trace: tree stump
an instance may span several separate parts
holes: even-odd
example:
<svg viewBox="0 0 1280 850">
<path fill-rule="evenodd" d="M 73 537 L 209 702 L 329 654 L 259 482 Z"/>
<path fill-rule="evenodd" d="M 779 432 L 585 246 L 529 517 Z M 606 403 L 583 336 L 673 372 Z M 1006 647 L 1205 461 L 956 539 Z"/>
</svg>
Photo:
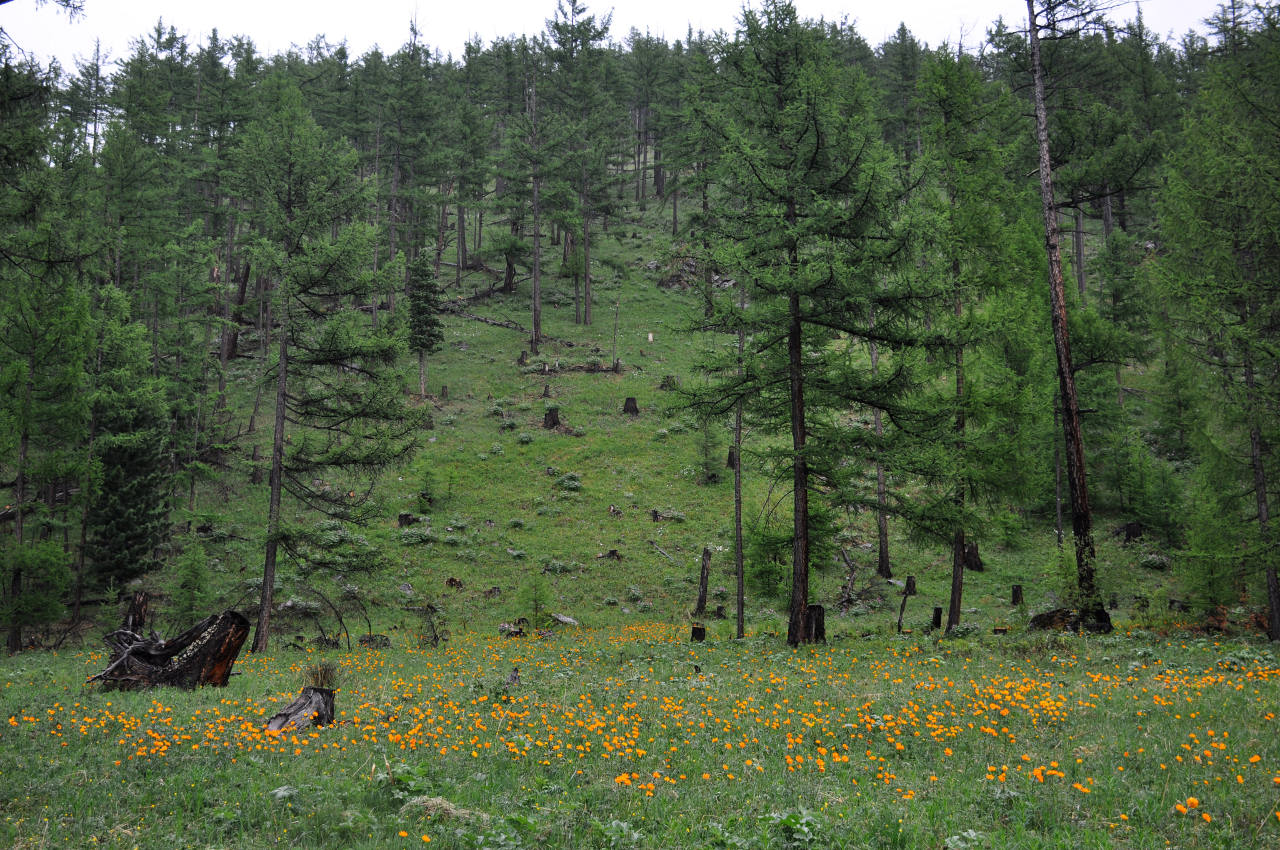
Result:
<svg viewBox="0 0 1280 850">
<path fill-rule="evenodd" d="M 915 576 L 910 575 L 907 576 L 904 591 L 904 596 L 913 596 L 917 594 L 916 583 Z"/>
<path fill-rule="evenodd" d="M 693 624 L 691 630 L 691 642 L 705 642 L 706 632 L 705 626 L 698 624 Z"/>
<path fill-rule="evenodd" d="M 623 413 L 634 416 L 638 416 L 640 412 L 638 406 L 636 397 L 626 397 L 624 402 Z"/>
<path fill-rule="evenodd" d="M 558 407 L 548 407 L 545 412 L 543 425 L 544 429 L 553 430 L 561 426 Z"/>
<path fill-rule="evenodd" d="M 1019 584 L 1013 584 L 1011 592 L 1011 604 L 1015 606 L 1019 606 L 1024 604 L 1023 586 Z"/>
<path fill-rule="evenodd" d="M 551 389 L 549 384 L 544 384 L 544 386 L 542 394 L 542 398 L 551 398 Z"/>
<path fill-rule="evenodd" d="M 112 651 L 111 661 L 106 669 L 87 681 L 103 681 L 106 687 L 133 689 L 163 685 L 193 689 L 200 685 L 226 686 L 236 658 L 249 632 L 249 621 L 237 612 L 228 610 L 216 615 L 212 615 L 171 640 L 145 639 L 133 631 L 121 629 L 106 636 L 105 640 Z"/>
<path fill-rule="evenodd" d="M 443 400 L 447 400 L 449 396 L 448 395 L 448 385 L 442 385 L 440 391 L 440 398 Z"/>
<path fill-rule="evenodd" d="M 528 352 L 523 350 L 522 350 L 516 362 L 518 366 L 522 367 L 527 366 L 528 360 Z"/>
<path fill-rule="evenodd" d="M 279 731 L 289 727 L 300 730 L 312 726 L 320 727 L 330 725 L 334 719 L 335 690 L 308 686 L 287 706 L 268 720 L 265 728 L 270 731 Z"/>
<path fill-rule="evenodd" d="M 943 609 L 940 607 L 934 607 L 932 616 L 931 627 L 934 631 L 942 628 L 942 621 Z"/>
<path fill-rule="evenodd" d="M 964 548 L 964 568 L 973 571 L 984 571 L 984 565 L 980 557 L 977 543 L 967 543 Z"/>
<path fill-rule="evenodd" d="M 139 634 L 144 633 L 149 610 L 149 594 L 145 591 L 138 591 L 133 593 L 122 626 L 122 630 Z"/>
<path fill-rule="evenodd" d="M 805 641 L 811 643 L 826 643 L 825 624 L 825 608 L 821 605 L 808 605 L 806 611 L 804 629 Z"/>
</svg>

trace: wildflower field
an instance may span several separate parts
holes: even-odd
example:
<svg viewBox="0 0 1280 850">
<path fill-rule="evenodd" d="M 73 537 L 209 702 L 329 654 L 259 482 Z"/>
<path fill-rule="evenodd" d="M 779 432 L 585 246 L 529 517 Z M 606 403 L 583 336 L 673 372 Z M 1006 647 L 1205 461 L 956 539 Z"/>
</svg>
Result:
<svg viewBox="0 0 1280 850">
<path fill-rule="evenodd" d="M 849 638 L 792 651 L 772 636 L 689 644 L 683 628 L 654 624 L 607 630 L 562 631 L 550 639 L 502 639 L 464 633 L 440 648 L 418 648 L 412 636 L 390 649 L 324 653 L 339 668 L 338 721 L 326 728 L 267 733 L 264 721 L 297 693 L 304 668 L 322 655 L 300 652 L 243 657 L 228 689 L 104 693 L 82 683 L 105 662 L 101 653 L 28 654 L 3 661 L 0 744 L 0 846 L 13 847 L 534 847 L 1222 847 L 1280 847 L 1280 662 L 1257 645 L 1135 634 L 1097 637 L 1015 635 L 940 641 L 925 636 Z M 518 665 L 520 683 L 506 682 Z"/>
</svg>

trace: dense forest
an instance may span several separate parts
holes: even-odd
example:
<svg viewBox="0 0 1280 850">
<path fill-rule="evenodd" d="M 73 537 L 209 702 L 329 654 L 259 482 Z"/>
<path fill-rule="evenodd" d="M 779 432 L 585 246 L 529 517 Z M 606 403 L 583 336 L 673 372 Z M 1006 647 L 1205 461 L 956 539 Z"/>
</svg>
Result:
<svg viewBox="0 0 1280 850">
<path fill-rule="evenodd" d="M 534 359 L 565 342 L 543 331 L 548 286 L 565 291 L 574 326 L 616 325 L 629 288 L 654 284 L 621 274 L 604 245 L 638 228 L 661 230 L 672 250 L 654 261 L 680 271 L 696 305 L 681 332 L 702 340 L 696 379 L 682 381 L 677 404 L 733 446 L 738 564 L 767 552 L 784 567 L 791 643 L 815 638 L 809 564 L 829 561 L 849 516 L 874 517 L 878 573 L 892 578 L 891 547 L 908 538 L 951 553 L 950 629 L 960 625 L 966 561 L 975 543 L 1031 521 L 1054 526 L 1076 591 L 1067 602 L 1078 628 L 1111 629 L 1097 581 L 1096 539 L 1113 531 L 1157 541 L 1194 610 L 1244 609 L 1280 641 L 1276 535 L 1271 515 L 1280 461 L 1280 4 L 1228 0 L 1199 33 L 1173 43 L 1086 0 L 1028 0 L 1029 20 L 992 22 L 981 45 L 922 45 L 906 28 L 874 47 L 847 24 L 803 20 L 785 0 L 766 0 L 744 10 L 735 33 L 693 33 L 672 42 L 634 31 L 619 40 L 605 16 L 576 0 L 559 0 L 541 33 L 467 45 L 460 56 L 443 56 L 414 25 L 399 50 L 356 55 L 320 36 L 301 50 L 263 57 L 248 37 L 212 33 L 195 45 L 161 21 L 119 61 L 44 66 L 0 40 L 0 479 L 6 503 L 0 516 L 0 612 L 11 653 L 116 599 L 138 577 L 159 577 L 175 607 L 197 619 L 210 492 L 262 499 L 253 593 L 228 600 L 258 614 L 254 648 L 267 648 L 280 574 L 342 573 L 354 557 L 377 563 L 353 528 L 388 515 L 377 486 L 382 472 L 431 453 L 428 372 L 442 344 L 442 326 L 498 297 L 521 299 L 522 345 Z M 785 522 L 742 530 L 742 475 L 758 475 L 785 494 Z M 602 277 L 625 282 L 616 299 L 599 295 Z"/>
</svg>

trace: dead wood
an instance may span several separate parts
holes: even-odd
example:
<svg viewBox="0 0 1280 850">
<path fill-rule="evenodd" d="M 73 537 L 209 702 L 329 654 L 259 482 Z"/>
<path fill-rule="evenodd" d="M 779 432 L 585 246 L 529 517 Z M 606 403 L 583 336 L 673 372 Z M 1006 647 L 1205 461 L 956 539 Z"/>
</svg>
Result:
<svg viewBox="0 0 1280 850">
<path fill-rule="evenodd" d="M 270 731 L 279 731 L 286 728 L 303 729 L 313 725 L 318 727 L 330 725 L 334 719 L 335 691 L 331 689 L 307 686 L 289 705 L 269 719 L 265 728 Z"/>
<path fill-rule="evenodd" d="M 106 636 L 105 640 L 111 651 L 111 660 L 107 668 L 87 681 L 103 681 L 106 688 L 133 689 L 160 686 L 175 686 L 190 689 L 203 685 L 226 686 L 232 667 L 249 631 L 249 621 L 237 612 L 228 610 L 207 618 L 171 640 L 147 638 L 127 629 L 119 629 Z"/>
</svg>

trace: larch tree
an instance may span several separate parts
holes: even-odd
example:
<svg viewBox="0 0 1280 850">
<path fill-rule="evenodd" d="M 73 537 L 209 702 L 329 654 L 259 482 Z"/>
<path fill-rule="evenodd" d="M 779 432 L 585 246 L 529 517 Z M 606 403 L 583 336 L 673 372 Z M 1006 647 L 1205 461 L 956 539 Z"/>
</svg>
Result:
<svg viewBox="0 0 1280 850">
<path fill-rule="evenodd" d="M 719 204 L 706 224 L 714 229 L 717 263 L 747 287 L 744 307 L 722 303 L 709 322 L 745 330 L 744 370 L 736 370 L 736 348 L 712 389 L 711 410 L 728 413 L 741 398 L 749 416 L 785 427 L 791 438 L 772 458 L 779 478 L 789 478 L 792 491 L 791 587 L 787 641 L 793 645 L 812 640 L 809 581 L 812 527 L 819 512 L 810 499 L 841 477 L 846 412 L 855 404 L 879 400 L 891 378 L 871 381 L 848 345 L 836 344 L 843 335 L 867 338 L 867 306 L 890 253 L 888 160 L 871 117 L 870 91 L 862 77 L 835 64 L 822 27 L 799 19 L 792 3 L 769 1 L 758 10 L 745 10 L 737 37 L 716 47 L 723 102 L 706 116 L 710 130 L 720 137 L 723 152 L 717 167 Z"/>
<path fill-rule="evenodd" d="M 355 153 L 347 145 L 329 140 L 312 119 L 295 84 L 278 76 L 263 83 L 259 118 L 245 130 L 237 152 L 235 180 L 256 232 L 249 248 L 254 264 L 274 282 L 275 358 L 265 379 L 274 383 L 274 426 L 270 470 L 270 489 L 260 608 L 253 650 L 267 649 L 279 552 L 292 535 L 282 521 L 282 498 L 286 493 L 303 506 L 331 518 L 359 522 L 367 519 L 373 479 L 381 469 L 404 458 L 414 445 L 417 417 L 406 406 L 396 363 L 404 344 L 387 328 L 375 329 L 359 307 L 378 284 L 368 261 L 377 238 L 372 227 L 358 222 L 368 203 L 366 188 L 357 177 Z M 344 476 L 330 485 L 324 481 L 325 475 Z"/>
</svg>

